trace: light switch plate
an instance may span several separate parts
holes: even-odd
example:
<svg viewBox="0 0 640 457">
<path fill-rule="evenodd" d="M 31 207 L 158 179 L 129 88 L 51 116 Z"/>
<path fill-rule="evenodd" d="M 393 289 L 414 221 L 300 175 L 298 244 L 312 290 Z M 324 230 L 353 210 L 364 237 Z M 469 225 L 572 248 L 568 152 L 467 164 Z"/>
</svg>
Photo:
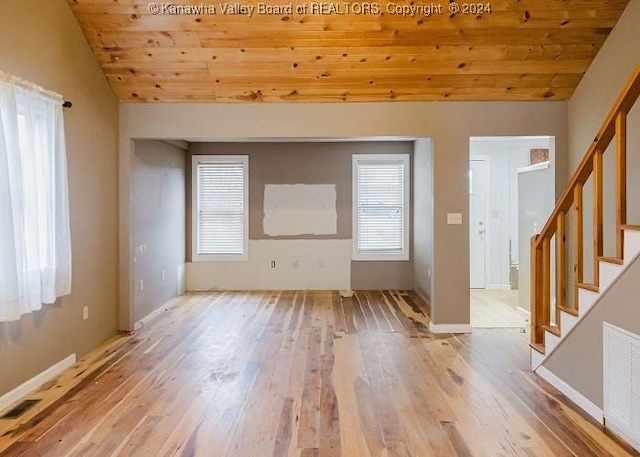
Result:
<svg viewBox="0 0 640 457">
<path fill-rule="evenodd" d="M 447 224 L 452 225 L 461 225 L 462 223 L 462 213 L 447 213 Z"/>
</svg>

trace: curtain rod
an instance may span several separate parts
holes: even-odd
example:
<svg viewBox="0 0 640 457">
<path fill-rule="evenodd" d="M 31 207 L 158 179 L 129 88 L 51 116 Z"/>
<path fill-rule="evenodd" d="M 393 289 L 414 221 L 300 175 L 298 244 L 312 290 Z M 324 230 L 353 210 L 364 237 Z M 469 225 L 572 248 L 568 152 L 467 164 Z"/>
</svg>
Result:
<svg viewBox="0 0 640 457">
<path fill-rule="evenodd" d="M 36 84 L 6 72 L 0 70 L 0 80 L 8 83 L 17 85 L 21 86 L 30 90 L 36 91 L 46 95 L 57 99 L 62 100 L 62 104 L 63 108 L 72 108 L 72 102 L 64 100 L 61 95 L 53 91 L 48 90 Z"/>
</svg>

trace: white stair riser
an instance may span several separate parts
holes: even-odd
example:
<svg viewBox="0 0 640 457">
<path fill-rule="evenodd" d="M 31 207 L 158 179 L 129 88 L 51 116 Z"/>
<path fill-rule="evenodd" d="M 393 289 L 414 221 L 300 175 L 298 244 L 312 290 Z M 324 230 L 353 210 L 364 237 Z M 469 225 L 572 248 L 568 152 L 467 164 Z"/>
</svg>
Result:
<svg viewBox="0 0 640 457">
<path fill-rule="evenodd" d="M 624 254 L 623 265 L 618 265 L 606 262 L 599 262 L 599 293 L 584 289 L 578 289 L 579 318 L 565 312 L 561 311 L 560 318 L 561 337 L 558 337 L 552 333 L 545 331 L 545 354 L 540 354 L 536 349 L 530 348 L 530 355 L 531 369 L 535 371 L 553 351 L 557 346 L 579 321 L 585 316 L 588 311 L 599 299 L 602 294 L 617 278 L 624 270 L 640 253 L 640 231 L 628 230 L 624 230 Z"/>
<path fill-rule="evenodd" d="M 579 313 L 580 317 L 584 316 L 586 312 L 590 309 L 597 300 L 599 298 L 599 294 L 595 292 L 588 290 L 583 289 L 579 289 L 578 293 Z"/>
<path fill-rule="evenodd" d="M 550 332 L 545 330 L 545 353 L 548 354 L 552 352 L 554 348 L 558 345 L 561 340 L 561 338 Z"/>
<path fill-rule="evenodd" d="M 561 311 L 561 323 L 560 321 L 562 335 L 563 337 L 568 334 L 568 333 L 575 325 L 578 321 L 577 317 L 563 311 Z"/>
<path fill-rule="evenodd" d="M 623 271 L 623 266 L 611 263 L 600 261 L 599 264 L 599 292 L 601 293 L 608 288 L 619 275 Z"/>
<path fill-rule="evenodd" d="M 545 355 L 541 354 L 536 350 L 532 348 L 530 348 L 530 357 L 531 367 L 532 371 L 536 371 L 534 370 L 539 367 L 544 359 L 545 359 Z"/>
<path fill-rule="evenodd" d="M 625 230 L 624 233 L 624 264 L 626 265 L 630 263 L 640 251 L 640 231 Z"/>
</svg>

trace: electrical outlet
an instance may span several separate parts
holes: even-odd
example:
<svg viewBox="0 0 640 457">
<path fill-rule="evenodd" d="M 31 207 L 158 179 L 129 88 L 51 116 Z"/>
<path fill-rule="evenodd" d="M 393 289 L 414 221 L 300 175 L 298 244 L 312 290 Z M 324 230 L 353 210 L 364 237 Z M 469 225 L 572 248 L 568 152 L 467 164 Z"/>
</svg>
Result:
<svg viewBox="0 0 640 457">
<path fill-rule="evenodd" d="M 141 279 L 139 281 L 139 291 L 143 291 L 144 289 L 144 281 L 145 280 Z"/>
<path fill-rule="evenodd" d="M 89 308 L 90 307 L 86 306 L 84 307 L 83 308 L 83 320 L 88 320 L 89 318 Z"/>
<path fill-rule="evenodd" d="M 271 262 L 271 268 L 276 268 L 276 262 L 277 261 L 273 260 Z"/>
<path fill-rule="evenodd" d="M 165 270 L 162 270 L 161 273 L 161 279 L 162 281 L 166 281 L 166 275 Z"/>
</svg>

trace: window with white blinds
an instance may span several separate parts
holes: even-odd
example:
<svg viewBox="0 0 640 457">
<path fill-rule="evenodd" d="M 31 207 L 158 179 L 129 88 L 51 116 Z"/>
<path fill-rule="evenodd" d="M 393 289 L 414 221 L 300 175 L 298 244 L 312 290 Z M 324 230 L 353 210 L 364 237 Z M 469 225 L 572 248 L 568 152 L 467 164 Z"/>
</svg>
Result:
<svg viewBox="0 0 640 457">
<path fill-rule="evenodd" d="M 353 220 L 354 260 L 409 260 L 408 244 L 409 232 L 409 154 L 379 155 L 353 155 L 353 203 L 354 215 Z"/>
<path fill-rule="evenodd" d="M 248 156 L 193 156 L 193 247 L 193 260 L 246 260 L 248 256 L 247 250 L 248 228 Z"/>
</svg>

